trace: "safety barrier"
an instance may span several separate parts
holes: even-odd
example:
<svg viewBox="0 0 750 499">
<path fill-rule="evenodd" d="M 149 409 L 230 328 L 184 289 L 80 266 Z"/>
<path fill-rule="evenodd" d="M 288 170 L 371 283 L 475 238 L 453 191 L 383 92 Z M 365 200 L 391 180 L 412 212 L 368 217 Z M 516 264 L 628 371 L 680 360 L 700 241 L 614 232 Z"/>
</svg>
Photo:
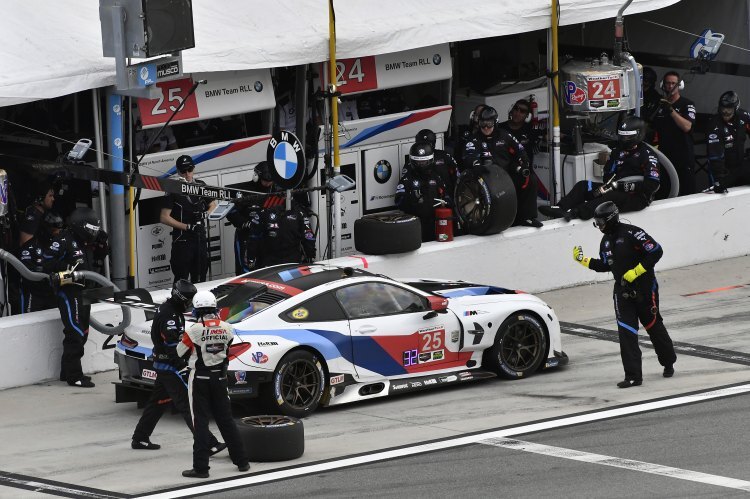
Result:
<svg viewBox="0 0 750 499">
<path fill-rule="evenodd" d="M 494 236 L 462 236 L 449 243 L 436 242 L 423 244 L 417 251 L 397 255 L 375 256 L 360 255 L 335 259 L 329 263 L 366 268 L 370 271 L 396 277 L 428 277 L 458 279 L 535 292 L 568 287 L 588 282 L 612 279 L 610 274 L 596 274 L 577 265 L 572 258 L 573 245 L 582 245 L 587 256 L 597 256 L 600 234 L 590 221 L 547 221 L 542 229 L 514 227 Z M 747 220 L 750 213 L 750 188 L 733 188 L 727 195 L 700 194 L 656 202 L 644 212 L 624 214 L 621 219 L 642 227 L 664 247 L 665 253 L 656 270 L 662 270 L 750 254 L 750 233 L 747 229 Z M 62 347 L 62 329 L 57 309 L 0 319 L 0 334 L 4 347 L 0 355 L 0 389 L 31 384 L 57 378 Z M 91 331 L 83 365 L 86 372 L 90 373 L 114 369 L 113 354 L 105 335 Z M 103 322 L 119 321 L 119 307 L 99 304 L 93 307 L 92 312 Z M 157 303 L 167 297 L 167 292 L 157 292 L 154 297 Z M 199 284 L 198 289 L 209 289 L 219 282 Z M 133 323 L 142 320 L 142 314 L 135 313 Z M 565 310 L 557 310 L 558 315 L 564 320 Z"/>
</svg>

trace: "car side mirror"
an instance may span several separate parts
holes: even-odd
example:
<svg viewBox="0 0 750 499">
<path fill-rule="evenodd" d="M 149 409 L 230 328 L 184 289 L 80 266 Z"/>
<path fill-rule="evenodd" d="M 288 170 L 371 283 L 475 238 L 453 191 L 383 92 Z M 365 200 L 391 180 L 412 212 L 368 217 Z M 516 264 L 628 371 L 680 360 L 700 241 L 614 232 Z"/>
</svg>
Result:
<svg viewBox="0 0 750 499">
<path fill-rule="evenodd" d="M 431 311 L 437 314 L 440 313 L 447 313 L 448 305 L 448 299 L 441 296 L 434 295 L 432 296 L 428 296 L 427 298 Z"/>
</svg>

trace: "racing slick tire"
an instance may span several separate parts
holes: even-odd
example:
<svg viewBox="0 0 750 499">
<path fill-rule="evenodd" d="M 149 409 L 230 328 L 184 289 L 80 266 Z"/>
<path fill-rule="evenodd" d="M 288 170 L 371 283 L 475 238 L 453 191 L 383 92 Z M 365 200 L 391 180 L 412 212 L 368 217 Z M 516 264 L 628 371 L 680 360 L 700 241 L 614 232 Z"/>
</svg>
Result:
<svg viewBox="0 0 750 499">
<path fill-rule="evenodd" d="M 495 164 L 485 167 L 484 171 L 478 174 L 472 173 L 462 176 L 456 184 L 455 195 L 456 213 L 465 231 L 474 235 L 488 235 L 500 233 L 512 225 L 516 216 L 517 208 L 516 190 L 510 175 L 500 166 Z"/>
<path fill-rule="evenodd" d="M 270 389 L 265 390 L 265 399 L 272 411 L 295 418 L 303 418 L 313 413 L 319 404 L 326 386 L 326 377 L 325 370 L 318 356 L 306 350 L 294 350 L 282 358 L 274 372 Z"/>
<path fill-rule="evenodd" d="M 536 316 L 528 313 L 515 313 L 506 319 L 500 326 L 493 347 L 488 351 L 485 366 L 497 373 L 499 377 L 510 379 L 518 379 L 526 377 L 539 369 L 547 353 L 548 342 L 544 327 Z"/>
<path fill-rule="evenodd" d="M 250 461 L 255 462 L 268 462 L 292 460 L 301 456 L 304 452 L 304 429 L 303 422 L 296 418 L 280 415 L 259 415 L 241 418 L 237 425 L 240 436 L 243 442 Z"/>
<path fill-rule="evenodd" d="M 395 213 L 384 213 L 364 216 L 354 222 L 354 237 L 355 247 L 358 252 L 374 255 L 393 254 L 413 251 L 421 247 L 421 224 L 418 217 L 400 212 Z"/>
</svg>

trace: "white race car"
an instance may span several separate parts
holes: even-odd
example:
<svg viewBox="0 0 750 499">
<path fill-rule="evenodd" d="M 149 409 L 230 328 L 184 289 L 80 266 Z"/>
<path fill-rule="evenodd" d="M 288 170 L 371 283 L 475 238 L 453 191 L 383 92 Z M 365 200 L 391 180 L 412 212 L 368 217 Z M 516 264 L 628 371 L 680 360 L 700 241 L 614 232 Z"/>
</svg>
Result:
<svg viewBox="0 0 750 499">
<path fill-rule="evenodd" d="M 320 405 L 329 406 L 497 376 L 513 379 L 524 378 L 537 370 L 567 364 L 568 358 L 562 349 L 559 322 L 552 308 L 535 296 L 518 291 L 458 281 L 424 279 L 396 280 L 359 269 L 318 264 L 287 264 L 257 270 L 228 281 L 213 290 L 217 296 L 221 317 L 235 327 L 237 337 L 230 349 L 229 392 L 233 399 L 262 397 L 279 413 L 300 418 L 310 414 Z M 116 344 L 115 360 L 119 367 L 118 401 L 134 401 L 133 390 L 148 389 L 154 378 L 150 322 L 129 327 Z"/>
</svg>

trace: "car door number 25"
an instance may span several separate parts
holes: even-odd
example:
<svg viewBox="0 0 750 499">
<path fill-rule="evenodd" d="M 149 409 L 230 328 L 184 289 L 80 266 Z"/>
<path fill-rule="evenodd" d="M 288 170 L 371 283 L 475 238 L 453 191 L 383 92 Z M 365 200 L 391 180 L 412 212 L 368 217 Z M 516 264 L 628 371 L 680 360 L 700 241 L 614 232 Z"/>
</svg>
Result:
<svg viewBox="0 0 750 499">
<path fill-rule="evenodd" d="M 438 350 L 443 347 L 443 331 L 432 331 L 434 332 L 424 333 L 421 336 L 421 345 L 420 352 L 426 352 Z"/>
</svg>

